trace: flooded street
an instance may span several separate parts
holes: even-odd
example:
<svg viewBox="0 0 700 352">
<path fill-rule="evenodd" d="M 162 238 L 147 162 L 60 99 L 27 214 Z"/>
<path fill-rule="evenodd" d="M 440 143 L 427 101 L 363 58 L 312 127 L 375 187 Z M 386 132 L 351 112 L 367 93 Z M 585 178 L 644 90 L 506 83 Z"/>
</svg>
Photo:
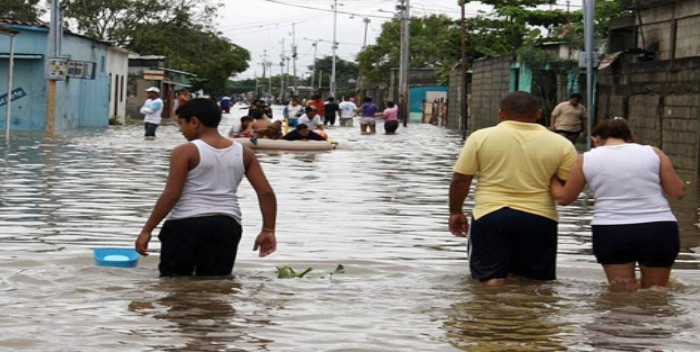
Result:
<svg viewBox="0 0 700 352">
<path fill-rule="evenodd" d="M 158 279 L 157 254 L 141 260 L 137 269 L 99 268 L 93 264 L 92 249 L 104 246 L 131 247 L 165 184 L 170 150 L 185 141 L 174 124 L 159 127 L 156 141 L 144 141 L 142 125 L 83 131 L 52 138 L 35 135 L 15 135 L 9 148 L 0 147 L 0 351 L 506 351 L 700 351 L 700 269 L 697 191 L 690 183 L 686 200 L 672 203 L 682 229 L 682 253 L 675 268 L 672 292 L 640 291 L 633 294 L 609 293 L 602 270 L 592 255 L 590 231 L 591 203 L 583 198 L 570 207 L 561 208 L 558 281 L 542 284 L 518 280 L 498 289 L 486 289 L 469 279 L 465 240 L 451 236 L 447 229 L 449 179 L 462 142 L 457 134 L 431 125 L 412 125 L 395 136 L 360 136 L 356 121 L 354 128 L 331 128 L 329 135 L 341 143 L 337 150 L 321 153 L 266 152 L 257 154 L 278 197 L 278 252 L 262 260 L 251 250 L 261 222 L 255 194 L 246 180 L 241 186 L 244 233 L 232 280 Z M 289 265 L 297 269 L 314 268 L 304 279 L 277 279 L 275 266 Z M 220 129 L 225 133 L 236 118 L 227 115 Z M 345 266 L 345 274 L 331 275 L 338 263 Z M 159 249 L 155 231 L 151 249 Z"/>
</svg>

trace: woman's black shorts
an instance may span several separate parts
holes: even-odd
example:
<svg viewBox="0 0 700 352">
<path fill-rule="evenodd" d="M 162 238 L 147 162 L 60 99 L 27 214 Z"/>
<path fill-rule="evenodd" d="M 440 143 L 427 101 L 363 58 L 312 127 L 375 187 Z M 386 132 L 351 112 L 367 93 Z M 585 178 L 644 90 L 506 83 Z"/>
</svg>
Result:
<svg viewBox="0 0 700 352">
<path fill-rule="evenodd" d="M 637 263 L 649 267 L 672 267 L 680 250 L 680 241 L 679 230 L 677 222 L 654 222 L 648 223 L 621 225 L 592 225 L 593 243 L 593 250 L 598 262 L 603 265 Z"/>
<path fill-rule="evenodd" d="M 170 220 L 165 222 L 160 232 L 159 237 L 161 244 L 161 252 L 159 268 L 161 277 L 182 276 L 223 276 L 231 274 L 236 258 L 238 246 L 242 233 L 242 227 L 233 217 L 222 215 L 218 215 Z"/>
</svg>

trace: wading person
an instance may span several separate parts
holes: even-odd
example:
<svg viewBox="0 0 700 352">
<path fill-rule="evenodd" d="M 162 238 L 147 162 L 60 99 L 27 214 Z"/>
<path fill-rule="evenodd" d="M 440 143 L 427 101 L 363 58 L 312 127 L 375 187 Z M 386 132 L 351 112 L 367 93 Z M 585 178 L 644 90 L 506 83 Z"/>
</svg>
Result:
<svg viewBox="0 0 700 352">
<path fill-rule="evenodd" d="M 632 291 L 638 288 L 635 271 L 636 262 L 641 268 L 641 288 L 667 287 L 672 266 L 680 250 L 679 228 L 664 193 L 671 197 L 681 199 L 685 194 L 685 184 L 676 173 L 670 160 L 660 149 L 633 143 L 631 130 L 623 118 L 602 121 L 592 132 L 593 143 L 596 148 L 579 157 L 573 165 L 565 187 L 556 179 L 552 181 L 551 192 L 561 205 L 568 205 L 576 199 L 587 182 L 596 199 L 592 225 L 593 253 L 602 265 L 612 289 L 618 291 Z"/>
<path fill-rule="evenodd" d="M 372 102 L 372 97 L 366 97 L 363 104 L 361 106 L 356 112 L 361 114 L 361 135 L 376 134 L 376 120 L 375 115 L 379 109 L 377 105 Z M 367 132 L 367 128 L 369 126 L 371 132 Z"/>
<path fill-rule="evenodd" d="M 306 113 L 299 118 L 299 124 L 305 124 L 312 131 L 317 130 L 323 130 L 323 123 L 318 113 L 318 110 L 313 106 L 309 106 L 305 108 Z"/>
<path fill-rule="evenodd" d="M 336 121 L 336 117 L 340 118 L 340 108 L 333 97 L 329 97 L 327 102 L 324 106 L 324 125 L 329 125 L 334 126 Z"/>
<path fill-rule="evenodd" d="M 303 114 L 303 106 L 299 104 L 298 98 L 292 98 L 289 104 L 284 108 L 283 113 L 283 117 L 286 121 L 289 127 L 293 128 L 297 126 L 299 117 Z"/>
<path fill-rule="evenodd" d="M 163 102 L 159 97 L 160 90 L 154 86 L 146 89 L 148 98 L 140 109 L 140 113 L 144 115 L 144 119 L 145 137 L 156 137 L 156 130 L 161 122 L 161 115 L 163 108 Z"/>
<path fill-rule="evenodd" d="M 398 112 L 398 108 L 393 101 L 387 101 L 387 107 L 382 113 L 385 120 L 384 127 L 386 135 L 394 135 L 399 126 Z"/>
<path fill-rule="evenodd" d="M 285 135 L 282 139 L 289 141 L 306 141 L 310 140 L 321 141 L 327 140 L 320 135 L 310 130 L 307 125 L 303 124 L 299 124 L 296 129 Z"/>
<path fill-rule="evenodd" d="M 561 103 L 555 107 L 551 115 L 550 128 L 552 131 L 565 137 L 573 143 L 575 143 L 580 134 L 586 134 L 587 130 L 586 108 L 581 105 L 582 95 L 578 93 L 575 93 L 570 96 L 568 101 Z"/>
<path fill-rule="evenodd" d="M 340 122 L 340 127 L 352 127 L 353 123 L 353 119 L 355 115 L 355 112 L 358 108 L 356 104 L 351 100 L 352 98 L 345 97 L 343 102 L 338 105 L 341 111 Z"/>
<path fill-rule="evenodd" d="M 159 269 L 161 277 L 180 276 L 221 276 L 230 274 L 235 262 L 239 242 L 242 234 L 240 205 L 238 201 L 237 188 L 245 175 L 257 193 L 263 220 L 262 229 L 256 239 L 253 250 L 258 250 L 261 258 L 276 251 L 275 225 L 276 221 L 276 197 L 255 155 L 251 150 L 220 135 L 217 128 L 221 120 L 221 111 L 215 102 L 208 99 L 194 99 L 175 110 L 181 132 L 189 142 L 173 149 L 170 164 L 170 171 L 165 189 L 135 243 L 135 250 L 142 255 L 146 255 L 152 232 L 164 218 L 168 217 L 160 232 L 161 251 Z"/>
<path fill-rule="evenodd" d="M 452 235 L 466 237 L 470 226 L 462 209 L 473 179 L 478 174 L 470 237 L 469 267 L 472 277 L 489 286 L 504 285 L 509 274 L 537 280 L 555 280 L 558 217 L 554 200 L 549 192 L 550 182 L 554 175 L 566 181 L 570 168 L 577 156 L 574 146 L 565 139 L 535 122 L 543 115 L 533 95 L 523 92 L 514 92 L 502 100 L 498 114 L 501 121 L 497 126 L 476 131 L 468 138 L 454 169 L 449 198 L 450 210 L 449 226 Z"/>
</svg>

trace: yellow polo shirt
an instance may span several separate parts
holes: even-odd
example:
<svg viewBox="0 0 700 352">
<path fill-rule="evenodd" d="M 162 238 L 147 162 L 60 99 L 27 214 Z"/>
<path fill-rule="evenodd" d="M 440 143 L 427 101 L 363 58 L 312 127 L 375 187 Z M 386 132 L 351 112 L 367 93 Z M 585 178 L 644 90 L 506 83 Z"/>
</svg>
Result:
<svg viewBox="0 0 700 352">
<path fill-rule="evenodd" d="M 551 179 L 554 175 L 563 180 L 567 179 L 571 166 L 577 157 L 577 152 L 571 142 L 536 123 L 525 123 L 513 121 L 503 121 L 497 126 L 479 130 L 470 135 L 454 168 L 454 172 L 467 175 L 478 175 L 475 196 L 475 207 L 472 214 L 476 219 L 505 207 L 538 215 L 559 221 L 554 201 L 549 192 Z"/>
</svg>

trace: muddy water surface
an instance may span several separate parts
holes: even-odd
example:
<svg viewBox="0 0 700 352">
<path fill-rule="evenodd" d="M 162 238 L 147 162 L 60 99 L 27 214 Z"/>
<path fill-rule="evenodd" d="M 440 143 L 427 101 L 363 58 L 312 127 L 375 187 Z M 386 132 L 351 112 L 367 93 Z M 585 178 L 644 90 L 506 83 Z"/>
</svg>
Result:
<svg viewBox="0 0 700 352">
<path fill-rule="evenodd" d="M 485 289 L 468 279 L 465 240 L 452 237 L 446 230 L 448 185 L 452 166 L 461 146 L 458 136 L 438 127 L 419 125 L 399 130 L 399 136 L 361 136 L 356 128 L 334 128 L 328 133 L 341 142 L 340 149 L 325 153 L 259 153 L 259 157 L 279 199 L 278 253 L 260 260 L 251 249 L 261 221 L 254 192 L 245 181 L 240 191 L 244 210 L 244 233 L 234 278 L 225 280 L 157 279 L 157 254 L 141 260 L 137 269 L 98 268 L 92 261 L 92 248 L 104 246 L 131 246 L 164 185 L 170 149 L 184 141 L 174 125 L 160 127 L 156 141 L 144 141 L 141 126 L 116 127 L 49 138 L 35 135 L 15 135 L 10 147 L 0 147 L 0 351 L 525 351 L 700 351 L 700 291 L 697 249 L 699 245 L 697 197 L 692 193 L 686 200 L 673 204 L 683 229 L 683 251 L 674 274 L 674 288 L 670 295 L 648 290 L 626 295 L 607 292 L 602 272 L 591 255 L 590 233 L 591 203 L 583 197 L 574 206 L 562 209 L 558 281 L 541 285 L 519 280 L 499 289 Z M 275 265 L 314 269 L 305 279 L 277 280 Z M 329 275 L 340 262 L 346 267 L 346 274 Z M 234 121 L 230 115 L 221 126 L 224 132 Z"/>
</svg>

